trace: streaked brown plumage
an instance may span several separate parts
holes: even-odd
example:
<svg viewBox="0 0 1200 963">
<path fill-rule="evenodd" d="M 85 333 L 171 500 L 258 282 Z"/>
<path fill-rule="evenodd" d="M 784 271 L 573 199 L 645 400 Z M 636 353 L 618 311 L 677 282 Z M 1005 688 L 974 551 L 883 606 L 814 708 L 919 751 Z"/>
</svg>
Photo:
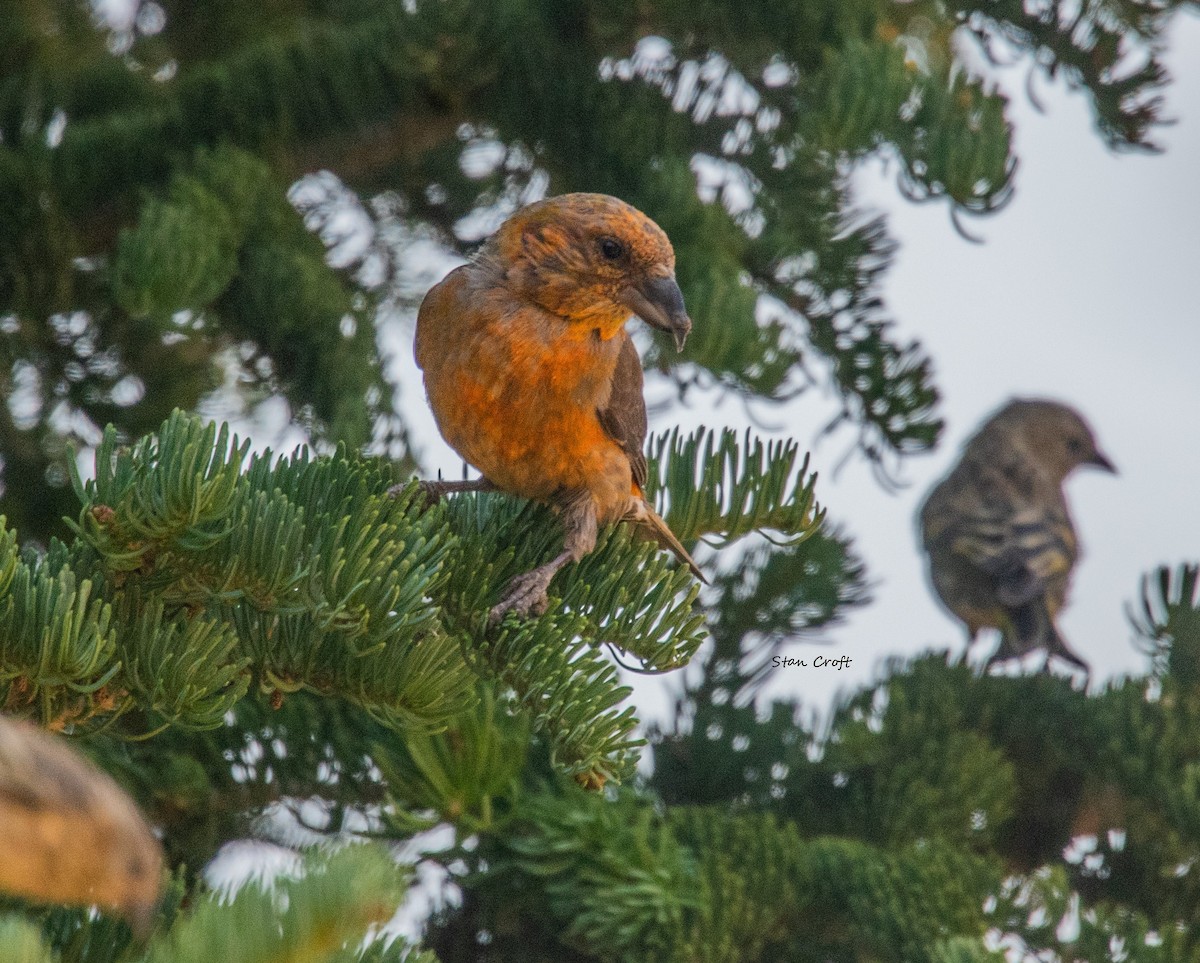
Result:
<svg viewBox="0 0 1200 963">
<path fill-rule="evenodd" d="M 1093 465 L 1115 473 L 1112 464 L 1098 449 L 1091 429 L 1075 410 L 1057 402 L 1041 400 L 1013 400 L 991 417 L 965 445 L 961 459 L 946 479 L 933 489 L 921 511 L 921 528 L 934 588 L 948 609 L 964 622 L 972 640 L 983 627 L 1000 629 L 1001 644 L 987 665 L 1041 649 L 1087 671 L 1087 663 L 1067 647 L 1054 622 L 1065 603 L 1079 548 L 1063 489 L 1064 480 L 1079 465 Z"/>
<path fill-rule="evenodd" d="M 109 777 L 67 746 L 65 741 L 23 721 L 0 717 L 0 890 L 35 901 L 112 908 L 125 915 L 136 934 L 145 935 L 157 904 L 162 881 L 162 848 L 131 799 Z"/>
<path fill-rule="evenodd" d="M 418 315 L 415 351 L 438 427 L 450 446 L 484 475 L 478 483 L 429 483 L 432 493 L 493 488 L 552 505 L 561 515 L 565 532 L 564 550 L 554 560 L 515 579 L 491 613 L 493 623 L 510 611 L 522 616 L 544 612 L 549 582 L 560 568 L 593 550 L 599 525 L 632 519 L 701 576 L 692 559 L 644 497 L 647 467 L 642 449 L 647 429 L 640 360 L 624 326 L 632 315 L 673 334 L 680 348 L 691 326 L 674 274 L 674 253 L 666 234 L 644 214 L 616 198 L 595 194 L 570 194 L 529 205 L 509 218 L 486 243 L 474 262 L 456 269 L 426 295 Z"/>
</svg>

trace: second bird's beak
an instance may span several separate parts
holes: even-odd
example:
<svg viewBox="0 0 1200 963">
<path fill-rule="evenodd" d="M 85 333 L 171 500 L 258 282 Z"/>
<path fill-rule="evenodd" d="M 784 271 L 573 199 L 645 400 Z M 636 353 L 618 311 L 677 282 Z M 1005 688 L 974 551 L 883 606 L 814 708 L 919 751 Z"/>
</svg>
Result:
<svg viewBox="0 0 1200 963">
<path fill-rule="evenodd" d="M 1116 468 L 1109 458 L 1097 450 L 1091 459 L 1088 460 L 1088 464 L 1094 465 L 1101 468 L 1106 471 L 1114 474 L 1118 473 Z"/>
<path fill-rule="evenodd" d="M 673 277 L 656 277 L 647 279 L 626 289 L 621 301 L 648 325 L 672 333 L 678 350 L 682 350 L 692 324 L 685 307 L 681 290 Z"/>
</svg>

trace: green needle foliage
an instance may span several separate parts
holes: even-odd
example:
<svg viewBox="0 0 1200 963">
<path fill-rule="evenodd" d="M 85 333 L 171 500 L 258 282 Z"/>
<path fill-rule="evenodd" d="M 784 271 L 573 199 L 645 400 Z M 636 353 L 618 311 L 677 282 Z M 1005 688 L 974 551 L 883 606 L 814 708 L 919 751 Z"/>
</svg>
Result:
<svg viewBox="0 0 1200 963">
<path fill-rule="evenodd" d="M 1052 676 L 989 677 L 935 654 L 892 665 L 880 682 L 845 698 L 821 731 L 800 722 L 797 703 L 778 701 L 767 714 L 718 696 L 709 676 L 685 692 L 671 729 L 654 734 L 654 765 L 642 787 L 601 798 L 547 777 L 534 757 L 521 784 L 495 793 L 492 822 L 471 843 L 439 856 L 464 887 L 464 902 L 438 916 L 431 936 L 441 960 L 572 960 L 636 961 L 999 960 L 997 948 L 1035 958 L 1159 961 L 1200 959 L 1197 885 L 1190 862 L 1200 850 L 1200 799 L 1196 779 L 1200 702 L 1194 676 L 1159 670 L 1087 694 Z M 1160 652 L 1182 657 L 1196 643 L 1193 565 L 1160 582 L 1170 615 L 1145 625 Z M 723 667 L 725 691 L 745 691 L 754 670 Z"/>
<path fill-rule="evenodd" d="M 1084 5 L 867 0 L 831 6 L 809 0 L 651 4 L 623 10 L 520 0 L 487 3 L 283 0 L 271 4 L 136 2 L 130 20 L 98 22 L 76 3 L 11 0 L 0 27 L 0 375 L 21 404 L 0 410 L 4 512 L 25 536 L 45 543 L 69 508 L 67 442 L 89 442 L 110 421 L 126 441 L 152 430 L 175 408 L 192 409 L 233 376 L 245 401 L 280 392 L 313 439 L 357 447 L 372 437 L 405 456 L 404 425 L 378 432 L 387 392 L 378 366 L 371 321 L 418 230 L 458 254 L 470 253 L 482 234 L 471 214 L 504 212 L 530 193 L 584 189 L 613 192 L 648 210 L 672 236 L 696 331 L 682 359 L 655 356 L 684 387 L 698 380 L 781 400 L 813 383 L 832 385 L 868 454 L 884 463 L 899 453 L 930 448 L 941 429 L 929 359 L 917 344 L 898 342 L 877 288 L 893 252 L 882 222 L 856 213 L 845 174 L 852 161 L 878 151 L 897 158 L 904 190 L 917 199 L 943 198 L 957 215 L 994 211 L 1012 194 L 1015 164 L 1004 98 L 960 67 L 954 38 L 971 33 L 994 55 L 1034 53 L 1037 72 L 1064 76 L 1091 96 L 1101 134 L 1116 148 L 1152 149 L 1164 82 L 1158 42 L 1172 12 L 1189 1 L 1089 0 Z M 330 260 L 286 195 L 290 182 L 323 169 L 336 197 L 353 197 L 372 232 Z M 303 191 L 305 212 L 326 240 L 345 234 L 345 205 L 325 204 L 320 189 Z"/>
<path fill-rule="evenodd" d="M 346 961 L 363 959 L 355 949 L 372 924 L 384 923 L 391 915 L 403 886 L 403 875 L 385 853 L 366 847 L 351 847 L 323 861 L 310 858 L 300 879 L 280 882 L 270 888 L 250 883 L 226 904 L 215 894 L 178 921 L 169 936 L 153 943 L 144 957 L 146 963 L 219 959 L 252 963 L 272 961 Z M 397 952 L 384 959 L 404 960 L 407 954 Z"/>
<path fill-rule="evenodd" d="M 128 736 L 144 737 L 176 723 L 192 730 L 218 726 L 252 686 L 277 701 L 300 690 L 348 700 L 392 727 L 440 727 L 471 703 L 477 673 L 519 701 L 566 771 L 599 784 L 629 771 L 636 719 L 601 643 L 659 672 L 684 666 L 705 638 L 694 578 L 659 552 L 619 529 L 606 531 L 595 553 L 559 580 L 560 598 L 544 618 L 487 630 L 487 610 L 509 579 L 554 552 L 558 534 L 546 511 L 502 496 L 465 497 L 431 509 L 415 484 L 389 494 L 391 475 L 383 463 L 352 461 L 342 449 L 328 458 L 249 456 L 249 446 L 223 428 L 177 412 L 156 432 L 126 449 L 110 428 L 97 450 L 94 479 L 74 479 L 82 507 L 71 524 L 77 539 L 22 561 L 11 533 L 4 538 L 5 619 L 9 710 L 36 709 L 51 728 L 94 729 L 120 723 Z M 657 442 L 657 470 L 675 482 L 662 490 L 686 516 L 683 537 L 708 531 L 727 542 L 764 526 L 791 540 L 811 535 L 819 521 L 809 476 L 792 476 L 795 445 L 784 445 L 768 460 L 762 442 L 746 438 L 751 457 L 742 466 L 731 435 L 698 473 L 698 453 L 713 447 L 703 432 L 686 443 Z"/>
<path fill-rule="evenodd" d="M 54 957 L 48 948 L 43 944 L 37 927 L 25 920 L 12 916 L 0 917 L 0 959 L 7 963 L 53 963 Z"/>
<path fill-rule="evenodd" d="M 711 588 L 621 525 L 601 531 L 596 551 L 555 578 L 546 615 L 489 628 L 487 615 L 513 577 L 555 556 L 563 534 L 550 510 L 496 493 L 426 500 L 409 434 L 421 386 L 394 383 L 386 358 L 443 261 L 470 256 L 500 218 L 528 199 L 574 190 L 613 192 L 642 208 L 668 231 L 695 330 L 682 355 L 647 349 L 647 370 L 685 399 L 697 389 L 750 401 L 759 412 L 818 387 L 885 479 L 905 455 L 931 450 L 942 428 L 931 358 L 897 330 L 880 293 L 895 250 L 883 218 L 857 209 L 850 184 L 856 163 L 883 156 L 912 200 L 944 203 L 955 226 L 1002 208 L 1017 187 L 1007 100 L 960 53 L 971 42 L 993 59 L 1029 58 L 1031 78 L 1062 77 L 1089 97 L 1100 138 L 1117 150 L 1152 150 L 1161 112 L 1163 38 L 1173 13 L 1195 1 L 651 0 L 632 5 L 546 0 L 132 0 L 125 9 L 79 0 L 0 0 L 0 631 L 0 705 L 63 734 L 124 786 L 160 834 L 172 876 L 148 944 L 108 913 L 4 904 L 0 963 L 167 963 L 195 959 L 418 963 L 465 961 L 997 961 L 997 952 L 1140 960 L 1198 960 L 1196 861 L 1200 853 L 1198 578 L 1191 566 L 1147 580 L 1134 622 L 1151 658 L 1150 673 L 1086 696 L 1053 678 L 984 678 L 936 656 L 895 664 L 818 728 L 793 701 L 762 702 L 784 658 L 870 598 L 847 507 L 817 504 L 817 464 L 794 440 L 704 428 L 687 436 L 655 411 L 647 489 L 661 515 L 702 560 Z M 257 836 L 302 849 L 318 834 L 403 839 L 449 825 L 455 843 L 433 855 L 461 896 L 441 908 L 421 945 L 374 939 L 413 877 L 375 845 L 309 853 L 294 876 L 213 895 L 204 868 L 229 841 Z M 643 675 L 688 669 L 672 718 L 641 729 L 620 667 Z M 309 443 L 281 457 L 238 436 L 279 412 Z"/>
<path fill-rule="evenodd" d="M 103 920 L 48 920 L 46 928 L 60 936 L 69 932 L 65 947 L 54 952 L 40 939 L 37 930 L 11 918 L 0 918 L 0 960 L 36 963 L 75 959 L 122 959 L 148 963 L 182 963 L 218 959 L 239 963 L 435 963 L 432 957 L 408 947 L 403 941 L 363 940 L 390 918 L 406 882 L 405 874 L 385 852 L 374 846 L 353 846 L 331 854 L 311 853 L 294 877 L 246 884 L 231 898 L 214 892 L 193 906 L 178 912 L 170 933 L 154 937 L 145 948 L 135 946 Z M 116 945 L 125 951 L 119 955 L 106 952 Z"/>
</svg>

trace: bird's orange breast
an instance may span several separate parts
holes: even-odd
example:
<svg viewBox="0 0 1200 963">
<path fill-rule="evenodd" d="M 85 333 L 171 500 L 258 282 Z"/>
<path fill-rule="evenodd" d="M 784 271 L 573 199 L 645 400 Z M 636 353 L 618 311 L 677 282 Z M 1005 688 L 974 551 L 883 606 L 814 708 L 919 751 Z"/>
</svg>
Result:
<svg viewBox="0 0 1200 963">
<path fill-rule="evenodd" d="M 567 491 L 591 491 L 602 516 L 617 518 L 626 510 L 633 482 L 627 456 L 601 426 L 596 410 L 608 400 L 619 347 L 618 338 L 603 339 L 574 329 L 535 306 L 515 302 L 506 290 L 476 284 L 469 266 L 456 270 L 427 296 L 418 318 L 417 359 L 424 371 L 427 394 L 441 433 L 457 452 L 503 491 L 546 502 Z"/>
</svg>

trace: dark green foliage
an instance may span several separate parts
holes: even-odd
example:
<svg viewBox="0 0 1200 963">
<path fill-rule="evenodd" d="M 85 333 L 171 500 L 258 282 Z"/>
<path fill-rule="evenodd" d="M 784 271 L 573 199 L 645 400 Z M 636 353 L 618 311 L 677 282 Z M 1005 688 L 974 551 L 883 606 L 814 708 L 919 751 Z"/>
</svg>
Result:
<svg viewBox="0 0 1200 963">
<path fill-rule="evenodd" d="M 433 939 L 443 960 L 990 960 L 979 939 L 987 928 L 1006 935 L 1007 944 L 1099 961 L 1121 945 L 1135 961 L 1200 959 L 1195 929 L 1199 894 L 1189 865 L 1200 844 L 1200 797 L 1191 774 L 1200 755 L 1200 702 L 1194 685 L 1168 675 L 1118 683 L 1089 696 L 1052 677 L 981 677 L 935 656 L 893 666 L 886 680 L 846 700 L 820 735 L 796 722 L 798 706 L 779 702 L 768 716 L 723 702 L 707 707 L 708 685 L 688 691 L 673 733 L 655 736 L 655 769 L 646 789 L 603 801 L 533 777 L 503 797 L 503 813 L 476 847 L 447 854 L 448 864 L 466 860 L 464 904 L 438 919 Z M 1178 615 L 1197 608 L 1184 592 Z M 728 669 L 735 690 L 747 677 Z"/>
<path fill-rule="evenodd" d="M 491 690 L 483 687 L 479 704 L 449 722 L 445 734 L 434 735 L 411 733 L 397 745 L 375 745 L 371 750 L 381 770 L 394 804 L 385 817 L 403 833 L 452 821 L 462 832 L 487 831 L 492 825 L 495 800 L 509 798 L 525 768 L 530 739 L 529 726 L 493 696 Z"/>
<path fill-rule="evenodd" d="M 554 528 L 540 524 L 545 540 L 525 539 L 520 551 L 504 551 L 529 524 L 530 509 L 503 497 L 455 500 L 447 509 L 428 510 L 415 486 L 394 497 L 386 494 L 391 475 L 382 465 L 331 459 L 253 457 L 226 431 L 175 415 L 159 432 L 126 451 L 117 449 L 112 431 L 98 450 L 96 479 L 80 484 L 79 542 L 70 550 L 60 546 L 32 567 L 16 560 L 14 539 L 6 540 L 15 585 L 10 618 L 32 608 L 75 668 L 61 697 L 75 700 L 106 685 L 110 689 L 75 714 L 106 717 L 114 706 L 163 712 L 148 698 L 175 672 L 193 704 L 189 726 L 220 719 L 250 682 L 281 695 L 301 689 L 342 696 L 383 717 L 413 725 L 442 724 L 466 703 L 470 678 L 461 647 L 480 653 L 476 668 L 498 677 L 535 703 L 554 695 L 533 717 L 563 740 L 564 761 L 588 772 L 626 751 L 633 716 L 627 710 L 597 727 L 597 710 L 624 697 L 611 670 L 592 647 L 599 638 L 663 670 L 684 662 L 702 639 L 690 576 L 644 544 L 632 557 L 628 535 L 609 533 L 600 549 L 562 581 L 563 615 L 484 633 L 485 604 L 512 575 L 549 550 Z M 103 581 L 120 622 L 125 661 L 121 664 L 107 606 L 94 600 L 92 619 L 75 617 L 68 605 L 87 606 L 91 582 L 75 593 L 72 571 L 63 567 L 48 602 L 25 601 L 22 586 L 38 572 L 73 556 L 75 565 Z M 790 469 L 783 463 L 758 480 L 766 505 L 787 504 L 788 494 L 777 483 Z M 60 693 L 38 673 L 21 678 L 24 701 L 47 700 Z M 708 494 L 715 481 L 704 478 L 696 492 L 677 490 L 681 502 Z M 803 534 L 806 512 L 782 526 L 786 534 Z M 23 621 L 13 628 L 16 639 L 31 636 Z"/>
<path fill-rule="evenodd" d="M 676 242 L 681 282 L 697 323 L 682 366 L 663 356 L 682 384 L 712 378 L 734 390 L 781 399 L 814 382 L 832 383 L 871 458 L 929 448 L 940 430 L 929 360 L 917 345 L 897 342 L 877 289 L 892 252 L 881 222 L 856 216 L 844 177 L 848 161 L 884 149 L 900 159 L 904 189 L 918 198 L 945 197 L 955 212 L 981 213 L 1000 207 L 1011 192 L 1013 164 L 1004 99 L 958 69 L 949 37 L 962 24 L 992 46 L 1001 36 L 1092 94 L 1101 131 L 1114 146 L 1146 147 L 1158 115 L 1163 72 L 1153 51 L 1170 11 L 1183 4 L 1089 0 L 1073 19 L 1061 2 L 1027 11 L 1019 4 L 749 2 L 736 5 L 662 2 L 634 10 L 540 2 L 326 3 L 301 0 L 144 4 L 131 30 L 100 29 L 74 4 L 12 0 L 0 26 L 0 364 L 6 396 L 24 378 L 28 412 L 0 414 L 5 512 L 20 530 L 45 542 L 67 507 L 64 440 L 90 440 L 96 427 L 112 421 L 125 439 L 150 431 L 173 407 L 191 409 L 224 379 L 232 339 L 245 395 L 280 391 L 314 439 L 361 445 L 387 405 L 374 358 L 372 312 L 382 290 L 329 267 L 285 199 L 290 179 L 324 168 L 364 195 L 391 190 L 397 202 L 376 207 L 376 244 L 386 245 L 388 218 L 433 228 L 448 247 L 466 253 L 477 240 L 460 222 L 471 211 L 512 205 L 529 185 L 616 192 L 656 216 Z M 1134 70 L 1120 37 L 1132 37 L 1153 52 Z M 722 205 L 696 197 L 695 164 Z M 650 34 L 665 39 L 661 58 L 636 45 Z M 75 421 L 50 418 L 64 401 Z M 499 151 L 499 162 L 479 161 L 481 148 Z M 48 481 L 56 497 L 31 497 Z"/>
<path fill-rule="evenodd" d="M 412 492 L 396 499 L 385 494 L 391 475 L 381 466 L 351 463 L 343 456 L 313 462 L 304 454 L 272 464 L 269 456 L 254 458 L 243 471 L 249 448 L 222 431 L 176 414 L 159 432 L 128 450 L 118 451 L 112 430 L 98 451 L 96 479 L 79 484 L 78 564 L 104 581 L 123 629 L 124 668 L 131 680 L 111 684 L 149 710 L 143 685 L 161 686 L 168 671 L 184 673 L 176 681 L 215 725 L 251 681 L 282 694 L 302 688 L 349 697 L 370 710 L 421 724 L 441 722 L 462 705 L 470 682 L 455 641 L 443 632 L 426 596 L 437 587 L 453 544 Z M 74 674 L 89 682 L 102 670 L 91 662 Z M 164 632 L 189 642 L 179 649 L 163 641 Z M 28 680 L 36 695 L 44 684 L 36 674 Z M 51 551 L 42 569 L 67 552 Z M 96 703 L 89 712 L 104 714 L 108 706 Z M 216 693 L 226 694 L 220 706 L 209 702 Z M 190 660 L 175 669 L 172 659 Z"/>
<path fill-rule="evenodd" d="M 1159 671 L 1172 674 L 1181 682 L 1191 685 L 1200 682 L 1200 597 L 1200 565 L 1182 565 L 1174 574 L 1165 565 L 1143 580 L 1140 611 L 1130 609 L 1131 619 Z"/>
<path fill-rule="evenodd" d="M 705 430 L 684 439 L 675 431 L 650 440 L 651 457 L 647 489 L 648 497 L 665 492 L 671 500 L 665 518 L 678 537 L 687 542 L 705 536 L 718 536 L 723 545 L 754 531 L 769 530 L 782 535 L 785 541 L 806 537 L 815 532 L 824 515 L 816 509 L 813 492 L 817 475 L 808 473 L 809 460 L 806 455 L 797 466 L 799 447 L 793 440 L 763 442 L 747 432 L 740 445 L 734 431 L 724 431 L 720 436 Z"/>
<path fill-rule="evenodd" d="M 9 588 L 0 617 L 9 672 L 6 703 L 10 711 L 38 712 L 47 726 L 85 730 L 119 723 L 122 734 L 142 737 L 176 724 L 191 730 L 218 727 L 252 686 L 279 702 L 298 690 L 340 697 L 394 728 L 442 726 L 471 702 L 474 671 L 512 692 L 564 771 L 598 783 L 629 771 L 636 720 L 600 642 L 659 672 L 684 665 L 704 638 L 694 579 L 648 543 L 634 544 L 623 528 L 604 531 L 598 550 L 565 574 L 555 589 L 561 595 L 545 618 L 486 630 L 486 610 L 508 579 L 555 551 L 556 532 L 545 511 L 499 495 L 454 499 L 431 510 L 415 485 L 390 495 L 391 472 L 381 463 L 349 460 L 341 450 L 330 458 L 253 456 L 229 430 L 175 413 L 156 434 L 123 449 L 110 428 L 97 452 L 95 478 L 75 483 L 82 505 L 72 525 L 78 539 L 20 559 L 13 533 L 0 539 L 0 581 Z M 712 449 L 712 438 L 658 441 L 653 472 L 671 481 L 659 491 L 683 515 L 679 530 L 685 537 L 708 533 L 729 542 L 764 526 L 783 539 L 804 539 L 818 523 L 810 476 L 793 471 L 794 446 L 768 462 L 758 455 L 740 466 L 730 437 L 699 473 L 697 454 Z M 764 449 L 748 436 L 747 451 Z"/>
<path fill-rule="evenodd" d="M 881 959 L 931 959 L 943 933 L 970 932 L 981 925 L 981 898 L 998 883 L 995 863 L 940 843 L 916 845 L 889 852 L 865 843 L 830 837 L 803 839 L 795 827 L 769 814 L 734 814 L 724 809 L 678 808 L 665 817 L 631 795 L 614 800 L 541 793 L 518 802 L 509 825 L 471 858 L 487 871 L 463 880 L 469 895 L 465 908 L 476 926 L 497 937 L 480 959 L 555 959 L 553 946 L 573 959 L 691 961 L 855 958 L 859 952 Z M 434 942 L 444 960 L 467 959 L 465 941 L 452 942 L 454 920 L 444 921 Z M 520 932 L 520 941 L 504 939 L 508 932 Z"/>
<path fill-rule="evenodd" d="M 982 3 L 951 3 L 946 5 L 983 40 L 987 48 L 1002 38 L 1022 48 L 1036 50 L 1040 67 L 1052 78 L 1062 72 L 1070 85 L 1090 91 L 1098 129 L 1109 145 L 1117 149 L 1155 149 L 1150 130 L 1161 118 L 1162 97 L 1158 93 L 1168 79 L 1157 57 L 1142 59 L 1128 55 L 1138 42 L 1152 39 L 1161 27 L 1160 15 L 1178 7 L 1187 8 L 1188 3 L 1145 4 L 1123 0 L 1086 0 L 1078 5 L 1056 1 L 1029 7 L 1016 0 Z"/>
</svg>

